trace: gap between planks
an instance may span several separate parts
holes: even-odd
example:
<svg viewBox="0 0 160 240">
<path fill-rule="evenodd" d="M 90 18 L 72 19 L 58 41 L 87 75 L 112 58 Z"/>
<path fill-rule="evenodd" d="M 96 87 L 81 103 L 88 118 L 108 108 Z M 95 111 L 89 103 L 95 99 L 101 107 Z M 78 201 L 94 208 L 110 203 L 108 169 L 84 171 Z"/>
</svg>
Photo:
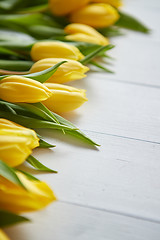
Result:
<svg viewBox="0 0 160 240">
<path fill-rule="evenodd" d="M 144 142 L 154 144 L 158 144 L 159 146 L 160 142 L 150 141 L 148 140 L 135 138 L 124 136 L 113 134 L 106 133 L 94 131 L 92 130 L 81 129 L 82 131 L 94 133 L 104 135 L 116 137 L 121 138 L 132 140 Z"/>
<path fill-rule="evenodd" d="M 94 210 L 108 213 L 121 216 L 132 218 L 145 221 L 148 222 L 159 224 L 160 224 L 160 220 L 156 219 L 150 218 L 145 217 L 132 214 L 118 211 L 106 209 L 104 208 L 93 207 L 95 206 L 84 205 L 79 203 L 70 202 L 65 200 L 66 201 L 59 199 L 58 198 L 58 202 L 67 204 L 71 205 L 85 208 Z"/>
</svg>

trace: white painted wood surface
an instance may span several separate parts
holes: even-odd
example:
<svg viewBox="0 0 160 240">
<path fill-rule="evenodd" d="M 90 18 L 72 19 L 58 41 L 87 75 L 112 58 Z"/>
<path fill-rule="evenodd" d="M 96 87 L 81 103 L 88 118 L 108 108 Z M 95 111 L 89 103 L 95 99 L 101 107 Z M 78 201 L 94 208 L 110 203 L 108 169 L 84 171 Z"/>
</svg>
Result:
<svg viewBox="0 0 160 240">
<path fill-rule="evenodd" d="M 81 143 L 56 132 L 46 131 L 40 131 L 48 141 L 58 146 L 53 150 L 44 150 L 36 151 L 35 155 L 46 165 L 59 171 L 58 175 L 48 174 L 42 174 L 37 176 L 49 183 L 59 199 L 58 203 L 54 203 L 42 211 L 25 215 L 34 221 L 31 223 L 23 224 L 6 229 L 12 240 L 53 240 L 70 240 L 74 239 L 87 240 L 159 240 L 160 236 L 160 72 L 159 68 L 160 42 L 160 0 L 126 0 L 124 10 L 144 21 L 153 30 L 151 35 L 144 35 L 140 33 L 125 31 L 126 35 L 112 40 L 117 46 L 112 52 L 112 56 L 116 58 L 112 67 L 116 71 L 114 75 L 96 72 L 91 72 L 85 80 L 75 82 L 71 85 L 87 89 L 89 101 L 81 109 L 72 114 L 64 115 L 78 126 L 97 142 L 101 144 L 99 150 L 92 149 Z"/>
</svg>

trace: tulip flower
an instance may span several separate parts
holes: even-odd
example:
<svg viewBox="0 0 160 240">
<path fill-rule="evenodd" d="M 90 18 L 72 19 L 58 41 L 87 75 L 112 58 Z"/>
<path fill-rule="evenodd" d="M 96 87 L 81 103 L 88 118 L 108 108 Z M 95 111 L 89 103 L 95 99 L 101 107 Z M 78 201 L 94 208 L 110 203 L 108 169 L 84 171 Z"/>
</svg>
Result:
<svg viewBox="0 0 160 240">
<path fill-rule="evenodd" d="M 63 16 L 68 14 L 84 6 L 89 2 L 91 1 L 89 0 L 79 0 L 81 1 L 73 0 L 49 0 L 49 6 L 51 11 L 54 15 Z"/>
<path fill-rule="evenodd" d="M 75 23 L 79 23 L 86 24 L 93 27 L 98 28 L 107 27 L 112 25 L 119 19 L 119 15 L 117 10 L 115 8 L 108 4 L 102 3 L 94 3 L 96 4 L 91 4 L 84 7 L 72 13 L 69 18 L 71 22 Z"/>
<path fill-rule="evenodd" d="M 2 229 L 0 229 L 0 240 L 9 240 L 8 236 L 6 235 Z"/>
<path fill-rule="evenodd" d="M 10 76 L 6 77 L 0 81 L 0 95 L 1 99 L 11 102 L 21 102 L 32 103 L 39 102 L 45 100 L 49 97 L 50 97 L 52 93 L 51 92 L 46 86 L 39 82 L 25 77 L 13 75 L 14 76 Z"/>
<path fill-rule="evenodd" d="M 87 76 L 83 73 L 85 73 L 90 70 L 89 69 L 89 68 L 80 63 L 80 62 L 73 60 L 61 58 L 48 58 L 37 61 L 36 63 L 34 63 L 30 70 L 31 73 L 38 72 L 49 68 L 58 63 L 62 61 L 67 61 L 67 62 L 60 66 L 57 70 L 46 82 L 57 83 L 63 83 L 75 80 L 81 79 Z"/>
<path fill-rule="evenodd" d="M 31 56 L 34 61 L 37 61 L 41 59 L 48 58 L 63 58 L 75 60 L 80 60 L 84 58 L 83 54 L 80 52 L 78 48 L 70 44 L 65 43 L 56 41 L 41 41 L 43 42 L 38 42 L 34 44 L 31 50 Z"/>
<path fill-rule="evenodd" d="M 88 42 L 97 44 L 102 45 L 108 45 L 109 43 L 108 39 L 106 38 L 101 34 L 93 28 L 90 26 L 83 24 L 74 23 L 67 25 L 64 30 L 68 34 L 66 37 L 67 40 L 78 41 Z"/>
<path fill-rule="evenodd" d="M 87 99 L 85 94 L 85 90 L 81 89 L 73 88 L 74 87 L 59 84 L 49 83 L 45 83 L 45 84 L 52 92 L 53 93 L 51 97 L 43 102 L 44 105 L 54 112 L 66 112 L 71 111 L 81 106 Z"/>
<path fill-rule="evenodd" d="M 112 5 L 112 6 L 117 8 L 121 6 L 122 6 L 122 1 L 120 0 L 93 0 L 90 2 L 99 3 L 106 3 Z"/>
<path fill-rule="evenodd" d="M 39 139 L 36 134 L 35 131 L 24 127 L 8 120 L 0 118 L 0 159 L 6 163 L 10 166 L 16 166 L 24 162 L 29 155 L 31 154 L 32 150 L 38 146 L 39 146 Z"/>
<path fill-rule="evenodd" d="M 21 187 L 21 186 L 9 181 L 9 180 L 1 176 L 0 177 L 0 208 L 9 211 L 16 213 L 26 212 L 31 211 L 38 210 L 45 207 L 46 206 L 56 199 L 52 191 L 46 183 L 41 181 L 35 180 L 31 180 L 23 174 L 20 172 L 16 171 L 16 173 L 18 177 L 23 184 L 25 188 Z"/>
</svg>

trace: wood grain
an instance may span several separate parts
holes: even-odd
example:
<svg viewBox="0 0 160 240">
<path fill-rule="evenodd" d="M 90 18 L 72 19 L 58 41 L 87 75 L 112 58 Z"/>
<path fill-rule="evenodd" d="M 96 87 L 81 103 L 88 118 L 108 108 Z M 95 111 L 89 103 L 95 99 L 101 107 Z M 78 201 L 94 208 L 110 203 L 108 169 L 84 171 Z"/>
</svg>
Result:
<svg viewBox="0 0 160 240">
<path fill-rule="evenodd" d="M 82 129 L 98 132 L 117 135 L 122 136 L 156 142 L 160 143 L 160 128 L 159 130 L 160 122 L 160 89 L 158 88 L 132 84 L 127 84 L 123 82 L 114 81 L 108 80 L 108 76 L 104 74 L 97 74 L 93 73 L 85 80 L 84 84 L 88 89 L 87 95 L 90 101 L 85 104 L 77 113 L 73 114 L 65 115 Z M 82 82 L 74 83 L 74 86 L 82 86 Z"/>
<path fill-rule="evenodd" d="M 93 149 L 70 137 L 64 136 L 58 132 L 41 130 L 40 132 L 48 142 L 58 145 L 54 150 L 37 150 L 33 153 L 40 161 L 49 167 L 58 170 L 59 174 L 42 174 L 37 175 L 40 179 L 44 180 L 52 187 L 59 199 L 58 203 L 54 203 L 48 208 L 39 212 L 25 215 L 34 220 L 31 224 L 25 224 L 6 229 L 12 240 L 26 240 L 30 239 L 39 240 L 92 240 L 160 240 L 160 234 L 160 72 L 159 68 L 160 38 L 160 30 L 159 26 L 160 18 L 160 0 L 126 0 L 124 10 L 138 18 L 151 28 L 153 32 L 149 35 L 123 30 L 126 35 L 110 40 L 117 45 L 111 54 L 115 59 L 111 65 L 105 65 L 116 71 L 115 75 L 91 71 L 86 79 L 70 84 L 74 86 L 87 89 L 88 102 L 79 110 L 65 116 L 101 145 L 99 150 Z M 24 166 L 26 171 L 29 166 Z"/>
<path fill-rule="evenodd" d="M 54 151 L 37 151 L 35 155 L 41 162 L 54 169 L 58 170 L 59 174 L 55 175 L 44 174 L 39 177 L 49 183 L 54 190 L 60 200 L 72 203 L 75 203 L 90 207 L 94 207 L 102 210 L 114 211 L 123 214 L 128 214 L 131 216 L 136 216 L 151 220 L 155 220 L 160 222 L 160 203 L 160 196 L 159 192 L 160 184 L 160 163 L 159 159 L 160 153 L 160 148 L 159 144 L 148 143 L 143 141 L 138 141 L 125 138 L 110 136 L 89 132 L 87 133 L 95 140 L 102 145 L 99 151 L 86 148 L 80 145 L 75 145 L 70 143 L 62 142 L 64 139 L 62 135 L 57 134 L 53 140 L 51 132 L 46 133 L 46 131 L 42 134 L 45 134 L 47 140 L 52 143 L 56 143 L 57 147 Z"/>
<path fill-rule="evenodd" d="M 49 208 L 43 211 L 31 215 L 33 222 L 30 224 L 22 225 L 17 227 L 13 227 L 7 230 L 7 232 L 13 240 L 25 240 L 32 239 L 45 240 L 43 239 L 52 240 L 54 239 L 59 240 L 92 240 L 117 240 L 121 239 L 126 240 L 159 240 L 159 224 L 145 221 L 138 219 L 123 216 L 82 207 L 63 203 L 56 203 Z"/>
</svg>

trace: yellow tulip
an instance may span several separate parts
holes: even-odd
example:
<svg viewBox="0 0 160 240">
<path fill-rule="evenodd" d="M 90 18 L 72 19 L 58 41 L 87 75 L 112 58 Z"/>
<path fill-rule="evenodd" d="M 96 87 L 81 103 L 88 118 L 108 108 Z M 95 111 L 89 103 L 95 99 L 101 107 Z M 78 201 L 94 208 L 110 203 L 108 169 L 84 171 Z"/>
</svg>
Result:
<svg viewBox="0 0 160 240">
<path fill-rule="evenodd" d="M 121 6 L 122 6 L 122 1 L 120 0 L 93 0 L 90 2 L 99 3 L 106 3 L 112 5 L 112 6 L 117 8 Z"/>
<path fill-rule="evenodd" d="M 57 70 L 46 82 L 57 83 L 63 83 L 75 80 L 81 79 L 87 76 L 83 73 L 85 73 L 90 70 L 89 69 L 89 68 L 81 64 L 80 62 L 73 60 L 61 58 L 48 58 L 37 61 L 36 63 L 34 63 L 30 70 L 31 73 L 38 72 L 49 68 L 58 63 L 62 61 L 67 61 L 67 62 L 61 65 Z"/>
<path fill-rule="evenodd" d="M 4 233 L 4 231 L 0 229 L 0 240 L 9 240 L 8 236 Z"/>
<path fill-rule="evenodd" d="M 49 204 L 56 199 L 52 191 L 49 187 L 45 182 L 35 180 L 31 180 L 25 176 L 25 175 L 20 172 L 17 171 L 16 173 L 20 180 L 22 182 L 26 189 L 22 187 L 11 182 L 5 178 L 1 176 L 0 177 L 0 208 L 9 211 L 16 213 L 26 212 L 31 211 L 37 210 L 43 208 Z"/>
<path fill-rule="evenodd" d="M 76 23 L 80 23 L 89 25 L 93 27 L 98 28 L 107 27 L 114 24 L 119 18 L 119 16 L 118 12 L 115 8 L 108 4 L 102 3 L 94 3 L 96 4 L 91 4 L 84 7 L 74 12 L 70 15 L 70 21 Z"/>
<path fill-rule="evenodd" d="M 48 88 L 41 83 L 39 82 L 25 77 L 19 76 L 13 75 L 15 76 L 10 76 L 6 77 L 0 81 L 0 95 L 1 99 L 11 102 L 22 102 L 33 103 L 42 101 L 46 99 L 51 96 L 52 93 L 51 92 Z"/>
<path fill-rule="evenodd" d="M 85 94 L 85 90 L 81 89 L 79 89 L 64 85 L 51 83 L 45 83 L 45 84 L 52 92 L 53 93 L 51 97 L 43 102 L 45 106 L 49 108 L 51 111 L 56 112 L 66 112 L 71 111 L 81 106 L 87 99 Z"/>
<path fill-rule="evenodd" d="M 34 61 L 37 61 L 41 59 L 48 58 L 63 58 L 75 60 L 80 60 L 84 58 L 83 54 L 79 51 L 79 49 L 74 46 L 70 44 L 65 43 L 56 41 L 41 41 L 43 42 L 38 42 L 34 44 L 31 50 L 31 56 Z"/>
<path fill-rule="evenodd" d="M 10 166 L 16 166 L 24 162 L 29 155 L 31 154 L 32 150 L 38 146 L 39 146 L 39 139 L 36 134 L 35 131 L 24 127 L 8 120 L 0 118 L 0 159 L 6 163 Z"/>
<path fill-rule="evenodd" d="M 93 43 L 101 45 L 105 45 L 109 44 L 109 42 L 107 38 L 105 37 L 92 27 L 84 24 L 74 23 L 67 25 L 64 30 L 68 34 L 70 34 L 66 36 L 66 39 L 74 41 L 81 41 L 86 42 Z"/>
<path fill-rule="evenodd" d="M 89 2 L 91 1 L 89 0 L 79 0 L 81 1 L 73 0 L 49 0 L 49 6 L 51 11 L 54 15 L 63 16 L 68 14 L 74 11 L 79 8 L 83 7 L 84 6 Z"/>
</svg>

